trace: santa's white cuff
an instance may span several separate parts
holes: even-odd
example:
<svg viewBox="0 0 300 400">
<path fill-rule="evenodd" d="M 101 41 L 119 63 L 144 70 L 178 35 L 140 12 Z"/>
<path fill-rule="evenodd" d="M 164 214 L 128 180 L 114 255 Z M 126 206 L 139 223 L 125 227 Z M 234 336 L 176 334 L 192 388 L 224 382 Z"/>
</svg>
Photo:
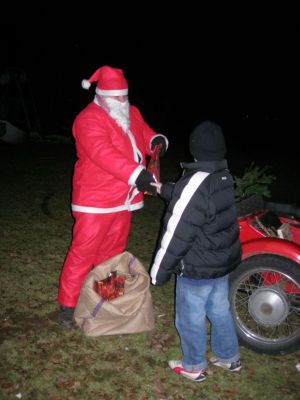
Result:
<svg viewBox="0 0 300 400">
<path fill-rule="evenodd" d="M 152 141 L 157 137 L 163 137 L 165 141 L 166 145 L 166 151 L 168 148 L 169 142 L 167 138 L 167 137 L 162 134 L 157 134 L 151 138 L 150 143 L 150 150 L 152 146 Z"/>
<path fill-rule="evenodd" d="M 142 170 L 146 168 L 145 167 L 140 165 L 140 166 L 137 167 L 133 172 L 129 178 L 128 183 L 130 186 L 134 186 L 137 178 Z"/>
</svg>

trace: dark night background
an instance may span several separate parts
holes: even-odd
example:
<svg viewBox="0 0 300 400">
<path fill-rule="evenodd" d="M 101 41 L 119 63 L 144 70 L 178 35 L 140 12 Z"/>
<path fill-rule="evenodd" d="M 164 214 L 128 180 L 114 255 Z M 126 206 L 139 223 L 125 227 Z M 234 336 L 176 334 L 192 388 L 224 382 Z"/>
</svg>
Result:
<svg viewBox="0 0 300 400">
<path fill-rule="evenodd" d="M 41 135 L 57 134 L 70 136 L 72 123 L 75 116 L 94 96 L 94 86 L 88 91 L 81 89 L 81 80 L 89 77 L 96 69 L 105 64 L 123 69 L 129 83 L 129 100 L 138 106 L 147 122 L 156 130 L 167 135 L 173 147 L 184 145 L 191 130 L 201 120 L 209 118 L 221 123 L 226 135 L 230 155 L 239 153 L 241 159 L 246 155 L 253 158 L 259 154 L 269 155 L 278 154 L 284 158 L 297 156 L 296 142 L 299 130 L 298 114 L 300 81 L 299 76 L 299 24 L 293 21 L 294 10 L 270 9 L 264 11 L 260 8 L 230 9 L 206 10 L 178 7 L 175 11 L 174 6 L 164 11 L 153 3 L 151 7 L 147 3 L 140 9 L 135 5 L 135 15 L 127 8 L 118 13 L 82 4 L 80 9 L 73 8 L 62 14 L 61 10 L 53 8 L 35 9 L 32 14 L 25 9 L 3 14 L 1 28 L 1 70 L 22 69 L 28 78 L 36 105 Z"/>
</svg>

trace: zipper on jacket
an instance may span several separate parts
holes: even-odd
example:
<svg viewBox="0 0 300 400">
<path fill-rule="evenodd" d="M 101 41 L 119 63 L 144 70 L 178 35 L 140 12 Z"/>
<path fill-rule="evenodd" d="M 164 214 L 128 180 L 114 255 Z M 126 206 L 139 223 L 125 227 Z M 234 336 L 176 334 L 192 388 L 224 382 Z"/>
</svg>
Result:
<svg viewBox="0 0 300 400">
<path fill-rule="evenodd" d="M 181 260 L 180 263 L 180 272 L 179 276 L 183 276 L 183 271 L 185 267 L 184 264 L 183 260 Z"/>
</svg>

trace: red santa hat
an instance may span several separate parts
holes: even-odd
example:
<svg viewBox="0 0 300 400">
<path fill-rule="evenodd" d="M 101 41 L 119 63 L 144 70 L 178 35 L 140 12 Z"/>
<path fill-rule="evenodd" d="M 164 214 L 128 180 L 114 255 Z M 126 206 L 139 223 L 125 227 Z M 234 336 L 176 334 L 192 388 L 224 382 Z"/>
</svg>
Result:
<svg viewBox="0 0 300 400">
<path fill-rule="evenodd" d="M 92 76 L 88 80 L 84 79 L 81 84 L 84 89 L 89 89 L 92 82 L 97 82 L 96 93 L 103 96 L 123 96 L 128 94 L 128 84 L 121 69 L 113 68 L 108 66 L 104 66 L 96 70 Z"/>
</svg>

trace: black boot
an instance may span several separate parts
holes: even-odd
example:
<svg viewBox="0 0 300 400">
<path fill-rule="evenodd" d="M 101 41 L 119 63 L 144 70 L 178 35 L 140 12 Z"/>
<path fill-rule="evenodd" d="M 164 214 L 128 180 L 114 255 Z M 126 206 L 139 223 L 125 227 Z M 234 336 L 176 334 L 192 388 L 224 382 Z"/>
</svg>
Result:
<svg viewBox="0 0 300 400">
<path fill-rule="evenodd" d="M 56 324 L 58 324 L 63 327 L 68 329 L 75 328 L 76 324 L 73 317 L 75 308 L 71 307 L 61 306 L 60 309 L 50 313 L 48 316 L 48 319 Z"/>
<path fill-rule="evenodd" d="M 75 308 L 73 307 L 71 307 L 61 306 L 58 316 L 58 323 L 62 326 L 69 329 L 72 328 L 74 328 L 76 325 L 74 319 L 74 312 Z"/>
</svg>

